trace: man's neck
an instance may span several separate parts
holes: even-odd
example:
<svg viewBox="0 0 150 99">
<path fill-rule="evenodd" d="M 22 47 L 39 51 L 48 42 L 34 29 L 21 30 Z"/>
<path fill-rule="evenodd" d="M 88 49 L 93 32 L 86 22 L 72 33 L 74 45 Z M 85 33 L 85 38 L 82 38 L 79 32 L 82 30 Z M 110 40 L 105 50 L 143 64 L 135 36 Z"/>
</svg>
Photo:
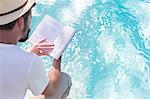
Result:
<svg viewBox="0 0 150 99">
<path fill-rule="evenodd" d="M 17 37 L 16 33 L 13 33 L 16 31 L 11 30 L 13 31 L 10 31 L 0 30 L 0 43 L 9 44 L 15 44 L 16 46 L 17 42 L 17 38 L 15 37 Z"/>
</svg>

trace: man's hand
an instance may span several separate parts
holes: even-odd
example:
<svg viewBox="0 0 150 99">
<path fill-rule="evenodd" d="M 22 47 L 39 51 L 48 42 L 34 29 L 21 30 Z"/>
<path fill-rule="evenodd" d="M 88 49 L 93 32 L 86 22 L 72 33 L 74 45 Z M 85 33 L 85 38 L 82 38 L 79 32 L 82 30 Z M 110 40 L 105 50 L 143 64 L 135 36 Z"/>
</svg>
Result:
<svg viewBox="0 0 150 99">
<path fill-rule="evenodd" d="M 46 95 L 44 96 L 47 97 L 54 95 L 56 90 L 58 87 L 60 81 L 61 75 L 61 55 L 60 58 L 58 60 L 54 59 L 53 62 L 52 67 L 48 74 L 49 79 L 49 83 L 46 88 L 43 92 L 42 95 Z"/>
<path fill-rule="evenodd" d="M 48 56 L 51 51 L 53 50 L 54 46 L 55 45 L 49 42 L 45 40 L 47 39 L 45 39 L 43 40 L 38 43 L 27 49 L 27 52 L 31 52 L 36 54 L 40 56 L 44 56 L 42 55 L 47 56 Z"/>
</svg>

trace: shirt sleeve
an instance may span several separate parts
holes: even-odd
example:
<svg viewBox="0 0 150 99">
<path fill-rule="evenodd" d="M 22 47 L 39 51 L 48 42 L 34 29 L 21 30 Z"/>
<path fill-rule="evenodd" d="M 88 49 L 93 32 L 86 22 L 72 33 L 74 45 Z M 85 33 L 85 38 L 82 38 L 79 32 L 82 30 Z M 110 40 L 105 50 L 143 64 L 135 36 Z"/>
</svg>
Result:
<svg viewBox="0 0 150 99">
<path fill-rule="evenodd" d="M 43 91 L 44 91 L 47 86 L 49 82 L 48 77 L 46 73 L 46 71 L 43 64 L 42 63 L 41 58 L 36 55 L 34 55 L 33 59 L 28 72 L 28 76 L 27 79 L 28 77 L 27 82 L 28 88 L 31 90 L 34 95 L 41 95 Z"/>
</svg>

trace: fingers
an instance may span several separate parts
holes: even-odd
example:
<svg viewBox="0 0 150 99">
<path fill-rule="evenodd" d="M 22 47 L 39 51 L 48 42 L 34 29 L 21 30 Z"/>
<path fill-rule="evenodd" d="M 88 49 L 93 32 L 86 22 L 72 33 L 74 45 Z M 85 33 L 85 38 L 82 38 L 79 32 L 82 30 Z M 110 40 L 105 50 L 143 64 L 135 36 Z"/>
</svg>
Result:
<svg viewBox="0 0 150 99">
<path fill-rule="evenodd" d="M 54 44 L 51 43 L 46 40 L 48 39 L 44 39 L 42 40 L 36 44 L 31 47 L 31 52 L 35 53 L 40 56 L 44 56 L 42 55 L 47 56 L 48 56 L 50 52 L 54 49 Z"/>
<path fill-rule="evenodd" d="M 55 48 L 53 47 L 48 47 L 44 48 L 46 47 L 41 47 L 37 49 L 39 50 L 37 51 L 49 52 L 49 50 L 53 50 Z"/>
<path fill-rule="evenodd" d="M 42 50 L 38 51 L 37 55 L 42 56 L 48 56 L 50 54 L 48 52 L 44 51 L 40 51 Z"/>
<path fill-rule="evenodd" d="M 53 44 L 47 40 L 49 39 L 44 39 L 40 41 L 36 44 L 40 44 L 45 42 L 46 43 Z"/>
<path fill-rule="evenodd" d="M 46 41 L 48 39 L 44 39 L 40 41 L 37 43 L 42 43 Z"/>
<path fill-rule="evenodd" d="M 38 53 L 39 56 L 49 56 L 49 54 L 52 50 L 53 49 L 50 49 L 46 50 L 40 50 Z"/>
<path fill-rule="evenodd" d="M 50 42 L 46 39 L 44 39 L 40 41 L 36 44 L 33 46 L 39 46 L 46 47 L 53 46 L 55 45 L 51 43 L 53 42 Z"/>
<path fill-rule="evenodd" d="M 39 53 L 36 55 L 41 56 L 48 56 L 48 54 L 46 53 Z"/>
<path fill-rule="evenodd" d="M 41 41 L 34 46 L 39 47 L 53 47 L 55 45 L 50 42 L 46 42 L 47 39 L 45 39 Z"/>
<path fill-rule="evenodd" d="M 38 54 L 40 56 L 48 56 L 50 54 L 48 52 L 44 51 L 39 51 Z"/>
<path fill-rule="evenodd" d="M 53 47 L 38 47 L 37 50 L 39 56 L 45 55 L 43 56 L 48 56 L 50 52 L 55 48 Z"/>
<path fill-rule="evenodd" d="M 36 47 L 54 47 L 54 44 L 37 44 Z"/>
</svg>

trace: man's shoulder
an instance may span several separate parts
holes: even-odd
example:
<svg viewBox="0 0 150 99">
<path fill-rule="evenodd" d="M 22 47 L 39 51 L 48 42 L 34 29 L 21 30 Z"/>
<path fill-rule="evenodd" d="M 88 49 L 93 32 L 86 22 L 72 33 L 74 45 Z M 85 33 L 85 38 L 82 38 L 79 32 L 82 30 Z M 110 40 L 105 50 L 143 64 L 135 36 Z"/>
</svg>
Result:
<svg viewBox="0 0 150 99">
<path fill-rule="evenodd" d="M 34 59 L 35 60 L 39 59 L 40 57 L 34 53 L 28 52 L 22 49 L 18 48 L 14 51 L 14 55 L 15 54 L 21 58 L 22 59 L 24 59 L 30 61 Z"/>
</svg>

